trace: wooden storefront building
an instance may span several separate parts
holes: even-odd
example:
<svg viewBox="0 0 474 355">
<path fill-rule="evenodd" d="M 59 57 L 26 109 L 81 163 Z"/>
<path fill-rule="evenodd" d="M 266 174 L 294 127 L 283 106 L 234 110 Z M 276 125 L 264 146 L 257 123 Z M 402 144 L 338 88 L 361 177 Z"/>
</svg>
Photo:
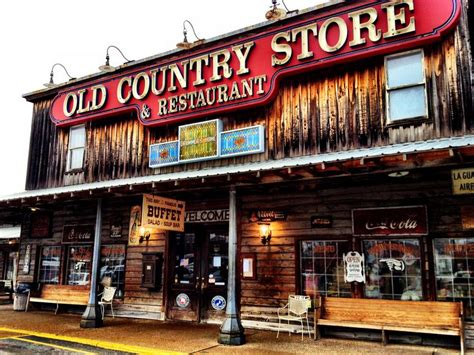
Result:
<svg viewBox="0 0 474 355">
<path fill-rule="evenodd" d="M 337 0 L 182 49 L 122 65 L 110 73 L 99 73 L 24 95 L 34 104 L 26 192 L 0 198 L 0 209 L 22 213 L 18 282 L 85 287 L 90 285 L 97 216 L 100 212 L 99 280 L 108 275 L 117 289 L 117 316 L 221 323 L 225 318 L 230 268 L 236 268 L 235 300 L 244 327 L 275 329 L 277 307 L 283 306 L 292 294 L 329 297 L 446 302 L 463 301 L 466 321 L 474 321 L 474 127 L 472 41 L 472 2 L 467 0 L 431 0 L 353 1 Z M 166 209 L 145 211 L 144 198 L 150 195 L 184 203 L 184 231 L 150 226 L 141 217 L 167 214 Z M 352 251 L 364 256 L 364 282 L 345 282 L 343 257 Z M 229 237 L 235 232 L 237 256 L 229 266 Z"/>
</svg>

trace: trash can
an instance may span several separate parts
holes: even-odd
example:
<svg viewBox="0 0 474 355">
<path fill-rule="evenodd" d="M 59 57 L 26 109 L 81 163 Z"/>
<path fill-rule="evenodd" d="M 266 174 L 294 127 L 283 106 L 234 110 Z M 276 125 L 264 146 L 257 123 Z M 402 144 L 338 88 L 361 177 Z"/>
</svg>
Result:
<svg viewBox="0 0 474 355">
<path fill-rule="evenodd" d="M 13 301 L 14 299 L 13 306 L 13 310 L 16 311 L 25 311 L 28 298 L 28 293 L 19 293 L 15 292 L 14 294 Z"/>
<path fill-rule="evenodd" d="M 24 284 L 20 283 L 13 293 L 13 310 L 16 311 L 25 311 L 26 309 L 27 302 L 30 289 L 30 285 L 28 284 Z"/>
</svg>

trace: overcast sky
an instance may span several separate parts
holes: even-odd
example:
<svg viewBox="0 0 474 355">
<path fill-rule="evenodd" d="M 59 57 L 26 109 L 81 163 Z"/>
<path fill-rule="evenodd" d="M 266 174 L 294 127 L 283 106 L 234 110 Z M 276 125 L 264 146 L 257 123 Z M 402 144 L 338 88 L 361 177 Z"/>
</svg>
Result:
<svg viewBox="0 0 474 355">
<path fill-rule="evenodd" d="M 185 19 L 191 20 L 199 38 L 209 38 L 265 21 L 265 14 L 271 6 L 272 0 L 152 0 L 86 0 L 76 1 L 54 0 L 7 0 L 0 2 L 0 62 L 1 66 L 0 87 L 0 197 L 24 190 L 30 133 L 32 105 L 21 98 L 22 94 L 41 89 L 48 80 L 51 67 L 56 62 L 63 63 L 73 77 L 81 77 L 98 71 L 98 66 L 104 64 L 106 48 L 110 45 L 117 45 L 129 59 L 137 60 L 175 48 L 175 43 L 182 41 L 182 24 Z M 321 0 L 284 0 L 290 10 L 311 7 L 325 1 Z M 110 53 L 111 66 L 122 64 L 123 60 L 119 54 L 112 49 Z M 65 82 L 67 77 L 60 67 L 56 67 L 54 78 L 56 83 Z M 194 38 L 189 33 L 189 40 Z"/>
</svg>

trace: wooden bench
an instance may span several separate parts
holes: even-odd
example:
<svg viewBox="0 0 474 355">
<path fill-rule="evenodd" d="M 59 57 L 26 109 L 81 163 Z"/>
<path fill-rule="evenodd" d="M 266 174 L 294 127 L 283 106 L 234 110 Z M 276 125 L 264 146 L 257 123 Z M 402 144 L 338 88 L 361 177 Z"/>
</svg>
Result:
<svg viewBox="0 0 474 355">
<path fill-rule="evenodd" d="M 31 291 L 28 295 L 28 299 L 25 311 L 28 311 L 29 303 L 43 303 L 56 304 L 56 309 L 55 314 L 57 314 L 60 305 L 74 305 L 87 306 L 89 299 L 89 288 L 81 286 L 55 285 L 43 284 L 37 297 L 31 297 Z"/>
<path fill-rule="evenodd" d="M 7 296 L 8 296 L 10 301 L 14 300 L 13 299 L 13 285 L 12 280 L 0 280 L 0 295 Z"/>
<path fill-rule="evenodd" d="M 318 326 L 332 326 L 381 330 L 383 344 L 387 344 L 387 336 L 386 331 L 392 331 L 460 336 L 461 353 L 464 354 L 464 335 L 463 306 L 462 302 L 403 301 L 391 300 L 321 297 L 315 312 L 315 339 L 319 338 Z"/>
</svg>

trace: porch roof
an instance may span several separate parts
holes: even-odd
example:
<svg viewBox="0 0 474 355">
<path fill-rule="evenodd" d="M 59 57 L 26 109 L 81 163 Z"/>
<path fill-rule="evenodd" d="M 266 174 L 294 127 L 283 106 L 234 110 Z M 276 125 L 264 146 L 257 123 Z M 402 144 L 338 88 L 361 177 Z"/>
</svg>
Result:
<svg viewBox="0 0 474 355">
<path fill-rule="evenodd" d="M 130 186 L 130 190 L 135 186 L 173 182 L 178 183 L 182 181 L 223 176 L 230 176 L 238 174 L 280 171 L 284 169 L 294 169 L 302 167 L 346 162 L 351 161 L 388 157 L 392 156 L 441 151 L 451 149 L 455 150 L 474 146 L 474 134 L 465 136 L 445 138 L 384 146 L 335 152 L 284 159 L 225 166 L 198 170 L 193 170 L 164 174 L 144 176 L 124 179 L 119 179 L 45 189 L 31 190 L 10 195 L 0 197 L 0 204 L 7 204 L 11 202 L 37 198 L 38 202 L 42 197 L 50 196 L 56 198 L 60 195 L 77 193 L 90 191 L 91 196 L 93 191 Z"/>
</svg>

